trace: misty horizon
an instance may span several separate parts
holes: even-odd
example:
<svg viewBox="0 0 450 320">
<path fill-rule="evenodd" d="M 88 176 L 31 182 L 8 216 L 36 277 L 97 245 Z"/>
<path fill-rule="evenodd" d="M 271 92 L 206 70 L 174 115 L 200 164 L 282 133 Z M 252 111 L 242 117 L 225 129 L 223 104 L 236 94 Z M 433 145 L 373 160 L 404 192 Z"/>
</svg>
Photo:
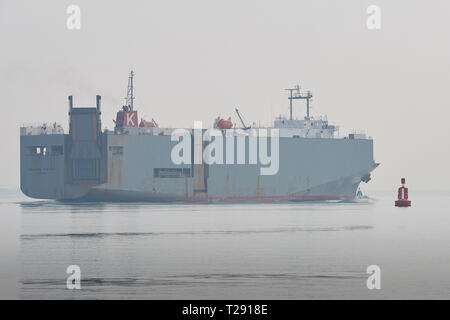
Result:
<svg viewBox="0 0 450 320">
<path fill-rule="evenodd" d="M 366 25 L 368 1 L 349 1 L 344 4 L 330 1 L 250 1 L 243 3 L 236 1 L 212 3 L 205 1 L 159 1 L 141 4 L 77 1 L 82 13 L 81 30 L 67 30 L 66 25 L 66 8 L 70 3 L 2 1 L 0 36 L 6 45 L 2 51 L 0 85 L 4 93 L 4 103 L 8 111 L 8 121 L 3 122 L 0 146 L 5 151 L 1 187 L 16 188 L 19 184 L 19 128 L 22 123 L 59 122 L 67 130 L 68 117 L 67 96 L 74 95 L 74 106 L 94 106 L 96 93 L 102 96 L 102 127 L 112 129 L 115 112 L 123 105 L 128 71 L 135 70 L 136 105 L 140 118 L 155 118 L 162 127 L 191 127 L 195 119 L 211 125 L 217 116 L 232 117 L 235 123 L 234 107 L 238 107 L 250 123 L 269 125 L 277 115 L 288 115 L 289 103 L 285 89 L 300 83 L 302 90 L 311 90 L 314 95 L 311 113 L 316 117 L 327 115 L 329 121 L 340 126 L 340 134 L 344 135 L 354 130 L 363 131 L 374 139 L 374 158 L 382 164 L 372 173 L 372 181 L 362 187 L 367 191 L 396 189 L 401 177 L 406 177 L 411 190 L 449 190 L 446 181 L 449 176 L 450 151 L 445 147 L 449 134 L 447 128 L 449 92 L 446 88 L 449 72 L 448 58 L 450 47 L 446 41 L 450 31 L 450 23 L 446 17 L 450 4 L 444 1 L 415 4 L 405 1 L 377 1 L 383 13 L 381 30 L 368 30 Z M 305 104 L 294 103 L 294 119 L 305 116 Z"/>
</svg>

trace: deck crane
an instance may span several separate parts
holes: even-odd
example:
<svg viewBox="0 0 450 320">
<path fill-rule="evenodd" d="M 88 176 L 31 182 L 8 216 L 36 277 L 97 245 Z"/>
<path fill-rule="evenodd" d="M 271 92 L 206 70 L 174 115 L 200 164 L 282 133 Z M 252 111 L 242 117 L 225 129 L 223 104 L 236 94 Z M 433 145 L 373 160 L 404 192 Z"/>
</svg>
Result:
<svg viewBox="0 0 450 320">
<path fill-rule="evenodd" d="M 238 109 L 239 108 L 235 108 L 235 110 L 242 124 L 244 130 L 247 130 L 251 128 L 251 126 L 246 126 L 246 124 L 243 119 Z"/>
</svg>

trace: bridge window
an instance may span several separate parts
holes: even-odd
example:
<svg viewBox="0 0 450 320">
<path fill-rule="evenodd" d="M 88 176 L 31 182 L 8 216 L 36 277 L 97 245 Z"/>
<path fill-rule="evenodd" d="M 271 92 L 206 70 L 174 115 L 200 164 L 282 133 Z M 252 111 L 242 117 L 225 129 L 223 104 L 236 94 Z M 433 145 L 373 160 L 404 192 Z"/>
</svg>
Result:
<svg viewBox="0 0 450 320">
<path fill-rule="evenodd" d="M 32 147 L 28 147 L 29 153 L 31 155 L 44 155 L 44 157 L 47 153 L 47 149 L 46 146 L 30 146 Z"/>
</svg>

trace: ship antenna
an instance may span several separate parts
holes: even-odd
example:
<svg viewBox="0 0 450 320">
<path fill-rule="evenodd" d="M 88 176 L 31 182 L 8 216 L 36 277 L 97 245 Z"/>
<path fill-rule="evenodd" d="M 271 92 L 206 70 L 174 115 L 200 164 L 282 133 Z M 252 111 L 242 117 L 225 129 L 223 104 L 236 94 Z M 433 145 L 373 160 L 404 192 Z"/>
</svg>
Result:
<svg viewBox="0 0 450 320">
<path fill-rule="evenodd" d="M 292 113 L 292 108 L 293 100 L 298 99 L 302 99 L 306 100 L 307 107 L 307 111 L 305 119 L 308 120 L 310 119 L 310 100 L 312 97 L 312 93 L 309 91 L 307 91 L 306 95 L 302 96 L 300 92 L 300 87 L 301 86 L 297 85 L 293 88 L 285 89 L 285 90 L 290 92 L 290 96 L 288 98 L 290 102 L 290 120 L 293 120 Z"/>
<path fill-rule="evenodd" d="M 128 80 L 127 95 L 125 99 L 126 101 L 126 106 L 128 106 L 131 112 L 132 110 L 133 112 L 134 102 L 134 98 L 135 100 L 134 93 L 134 86 L 133 84 L 134 72 L 131 70 Z"/>
<path fill-rule="evenodd" d="M 294 102 L 292 102 L 294 98 L 293 95 L 293 91 L 297 90 L 294 88 L 288 88 L 290 89 L 285 89 L 285 90 L 290 92 L 290 97 L 288 98 L 290 101 L 290 120 L 292 120 L 292 103 Z"/>
<path fill-rule="evenodd" d="M 247 126 L 243 119 L 243 118 L 237 107 L 236 106 L 235 110 L 242 124 L 244 130 L 247 130 L 251 128 L 251 126 Z"/>
</svg>

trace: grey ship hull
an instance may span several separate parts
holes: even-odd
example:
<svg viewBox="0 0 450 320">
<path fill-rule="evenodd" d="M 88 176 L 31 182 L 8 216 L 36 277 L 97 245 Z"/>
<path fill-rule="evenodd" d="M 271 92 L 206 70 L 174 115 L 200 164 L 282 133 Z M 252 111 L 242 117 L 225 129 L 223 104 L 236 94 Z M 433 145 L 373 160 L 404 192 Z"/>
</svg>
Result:
<svg viewBox="0 0 450 320">
<path fill-rule="evenodd" d="M 55 199 L 65 201 L 137 201 L 160 202 L 263 202 L 348 199 L 353 198 L 360 183 L 370 181 L 370 172 L 377 166 L 373 158 L 373 141 L 369 139 L 282 138 L 279 145 L 279 172 L 274 175 L 260 175 L 260 165 L 241 164 L 225 165 L 174 165 L 170 158 L 171 150 L 175 142 L 170 141 L 170 136 L 134 135 L 101 133 L 96 136 L 94 144 L 85 139 L 79 142 L 73 131 L 71 134 L 21 136 L 21 191 L 29 197 L 41 199 Z M 45 146 L 48 151 L 44 154 L 36 154 L 35 150 L 36 146 Z M 161 172 L 175 172 L 174 176 L 161 174 Z"/>
</svg>

